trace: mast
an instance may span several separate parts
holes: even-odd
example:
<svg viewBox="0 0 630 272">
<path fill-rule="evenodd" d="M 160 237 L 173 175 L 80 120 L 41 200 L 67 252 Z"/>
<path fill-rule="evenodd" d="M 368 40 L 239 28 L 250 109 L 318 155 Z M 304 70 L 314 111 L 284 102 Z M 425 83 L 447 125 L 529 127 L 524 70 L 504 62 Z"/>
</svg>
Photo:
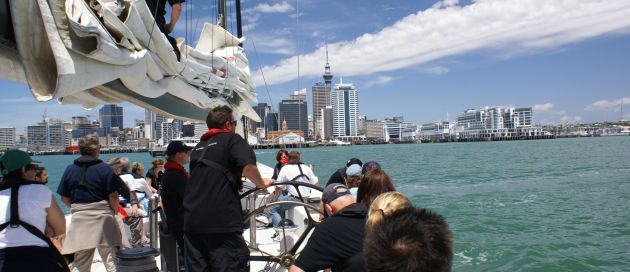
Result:
<svg viewBox="0 0 630 272">
<path fill-rule="evenodd" d="M 218 14 L 219 26 L 220 26 L 225 29 L 227 29 L 227 25 L 226 6 L 226 1 L 224 0 L 217 0 Z"/>
<path fill-rule="evenodd" d="M 237 37 L 240 38 L 244 37 L 243 36 L 242 30 L 241 11 L 241 0 L 235 0 L 236 4 L 235 6 L 236 12 L 237 33 Z M 238 45 L 242 47 L 243 47 L 242 43 Z"/>
<path fill-rule="evenodd" d="M 226 0 L 217 0 L 218 14 L 219 22 L 219 26 L 227 30 L 227 19 L 226 4 Z M 236 4 L 236 9 L 237 37 L 240 38 L 242 37 L 242 33 L 241 10 L 241 5 L 240 0 L 235 0 Z M 248 120 L 245 116 L 241 116 L 241 120 L 243 128 L 243 137 L 246 141 L 248 137 Z M 243 46 L 240 43 L 239 46 Z"/>
</svg>

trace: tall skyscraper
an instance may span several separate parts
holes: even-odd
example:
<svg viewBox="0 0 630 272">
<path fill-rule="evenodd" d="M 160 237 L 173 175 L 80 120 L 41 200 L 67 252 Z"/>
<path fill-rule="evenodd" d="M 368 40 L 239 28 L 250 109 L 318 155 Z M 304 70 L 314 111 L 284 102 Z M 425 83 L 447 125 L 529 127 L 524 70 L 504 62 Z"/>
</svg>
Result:
<svg viewBox="0 0 630 272">
<path fill-rule="evenodd" d="M 282 100 L 279 104 L 279 121 L 282 122 L 286 121 L 289 130 L 298 130 L 303 131 L 305 137 L 309 136 L 308 135 L 308 126 L 307 103 L 305 100 Z"/>
<path fill-rule="evenodd" d="M 109 104 L 103 106 L 99 111 L 100 122 L 101 128 L 105 128 L 107 134 L 111 129 L 116 128 L 120 131 L 122 131 L 124 127 L 123 126 L 123 108 L 118 106 L 114 104 Z"/>
<path fill-rule="evenodd" d="M 267 128 L 266 124 L 267 118 L 267 116 L 271 110 L 271 107 L 266 103 L 258 103 L 257 105 L 253 107 L 254 111 L 258 114 L 261 119 L 261 122 L 257 123 L 257 127 L 260 128 Z"/>
<path fill-rule="evenodd" d="M 162 138 L 162 124 L 166 119 L 166 117 L 146 109 L 145 112 L 145 138 L 152 140 L 156 140 Z"/>
<path fill-rule="evenodd" d="M 314 124 L 313 124 L 316 137 L 321 138 L 331 138 L 326 136 L 320 133 L 327 130 L 326 126 L 332 126 L 332 123 L 328 124 L 324 122 L 328 119 L 324 118 L 322 120 L 322 110 L 331 105 L 330 96 L 333 76 L 330 70 L 330 65 L 328 59 L 328 52 L 326 49 L 326 60 L 325 71 L 323 75 L 324 82 L 318 82 L 313 85 L 312 90 L 313 116 Z"/>
<path fill-rule="evenodd" d="M 331 92 L 331 102 L 333 110 L 333 137 L 351 137 L 358 136 L 358 125 L 359 115 L 358 94 L 353 84 L 345 84 L 341 82 L 335 85 L 335 89 Z"/>
</svg>

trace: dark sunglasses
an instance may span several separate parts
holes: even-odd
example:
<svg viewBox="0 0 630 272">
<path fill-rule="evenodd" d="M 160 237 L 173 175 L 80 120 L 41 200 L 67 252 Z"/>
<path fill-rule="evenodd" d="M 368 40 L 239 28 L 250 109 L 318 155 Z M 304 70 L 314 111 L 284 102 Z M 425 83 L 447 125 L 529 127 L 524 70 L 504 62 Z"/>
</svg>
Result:
<svg viewBox="0 0 630 272">
<path fill-rule="evenodd" d="M 230 124 L 233 126 L 236 126 L 237 125 L 237 121 L 235 120 L 231 121 L 230 120 Z"/>
</svg>

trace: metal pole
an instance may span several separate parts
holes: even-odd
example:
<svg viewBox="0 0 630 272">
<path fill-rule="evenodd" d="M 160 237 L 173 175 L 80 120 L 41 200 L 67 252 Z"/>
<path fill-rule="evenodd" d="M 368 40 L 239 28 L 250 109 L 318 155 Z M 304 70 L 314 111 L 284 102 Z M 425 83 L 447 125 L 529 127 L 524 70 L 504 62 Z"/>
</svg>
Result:
<svg viewBox="0 0 630 272">
<path fill-rule="evenodd" d="M 239 38 L 243 37 L 242 29 L 241 14 L 241 1 L 239 0 L 235 0 L 236 4 L 235 7 L 236 11 L 237 29 L 237 37 Z M 240 44 L 238 45 L 242 47 L 242 44 Z"/>
<path fill-rule="evenodd" d="M 218 16 L 220 20 L 220 26 L 224 28 L 225 29 L 227 29 L 227 25 L 226 6 L 226 1 L 224 0 L 218 0 Z"/>
<path fill-rule="evenodd" d="M 256 226 L 256 220 L 255 215 L 254 215 L 250 217 L 250 223 L 249 221 L 250 227 L 250 244 L 253 248 L 257 248 L 257 244 L 256 239 L 257 239 L 256 234 L 257 229 Z M 251 212 L 255 210 L 255 204 L 256 200 L 258 194 L 254 193 L 248 196 L 249 205 L 248 206 L 249 212 Z"/>
<path fill-rule="evenodd" d="M 150 243 L 150 247 L 157 249 L 158 249 L 158 241 L 159 237 L 158 228 L 158 215 L 156 210 L 158 206 L 159 198 L 158 194 L 154 194 L 150 199 L 149 204 L 149 227 Z"/>
</svg>

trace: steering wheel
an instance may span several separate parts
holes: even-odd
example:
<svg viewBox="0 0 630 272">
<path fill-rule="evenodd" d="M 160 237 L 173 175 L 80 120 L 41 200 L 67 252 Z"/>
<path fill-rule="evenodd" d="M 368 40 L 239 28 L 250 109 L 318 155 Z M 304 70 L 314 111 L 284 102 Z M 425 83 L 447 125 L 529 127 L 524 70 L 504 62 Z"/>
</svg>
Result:
<svg viewBox="0 0 630 272">
<path fill-rule="evenodd" d="M 249 231 L 258 231 L 254 220 L 251 220 L 267 209 L 275 207 L 292 206 L 293 209 L 304 209 L 304 228 L 291 227 L 281 224 L 275 228 L 280 237 L 280 242 L 276 242 L 271 245 L 266 245 L 274 247 L 278 243 L 278 253 L 273 253 L 272 250 L 261 248 L 256 241 L 249 241 L 248 246 L 250 249 L 250 263 L 255 262 L 260 262 L 265 263 L 264 268 L 256 271 L 281 271 L 288 268 L 294 264 L 295 260 L 299 255 L 304 243 L 320 221 L 314 218 L 311 213 L 318 214 L 320 213 L 319 207 L 309 203 L 310 199 L 302 196 L 299 187 L 305 187 L 323 192 L 323 188 L 319 186 L 300 182 L 275 182 L 273 186 L 285 185 L 289 186 L 293 186 L 298 194 L 297 198 L 302 201 L 278 201 L 266 203 L 256 206 L 256 198 L 262 195 L 268 195 L 267 189 L 259 189 L 255 188 L 247 191 L 241 194 L 241 200 L 248 198 L 252 207 L 249 208 L 244 218 L 245 225 L 249 225 Z M 301 229 L 303 230 L 297 239 L 293 239 L 294 237 L 290 233 L 294 232 Z M 293 243 L 287 243 L 288 237 Z M 297 224 L 303 223 L 301 222 L 294 222 Z M 250 236 L 250 239 L 257 236 Z"/>
</svg>

